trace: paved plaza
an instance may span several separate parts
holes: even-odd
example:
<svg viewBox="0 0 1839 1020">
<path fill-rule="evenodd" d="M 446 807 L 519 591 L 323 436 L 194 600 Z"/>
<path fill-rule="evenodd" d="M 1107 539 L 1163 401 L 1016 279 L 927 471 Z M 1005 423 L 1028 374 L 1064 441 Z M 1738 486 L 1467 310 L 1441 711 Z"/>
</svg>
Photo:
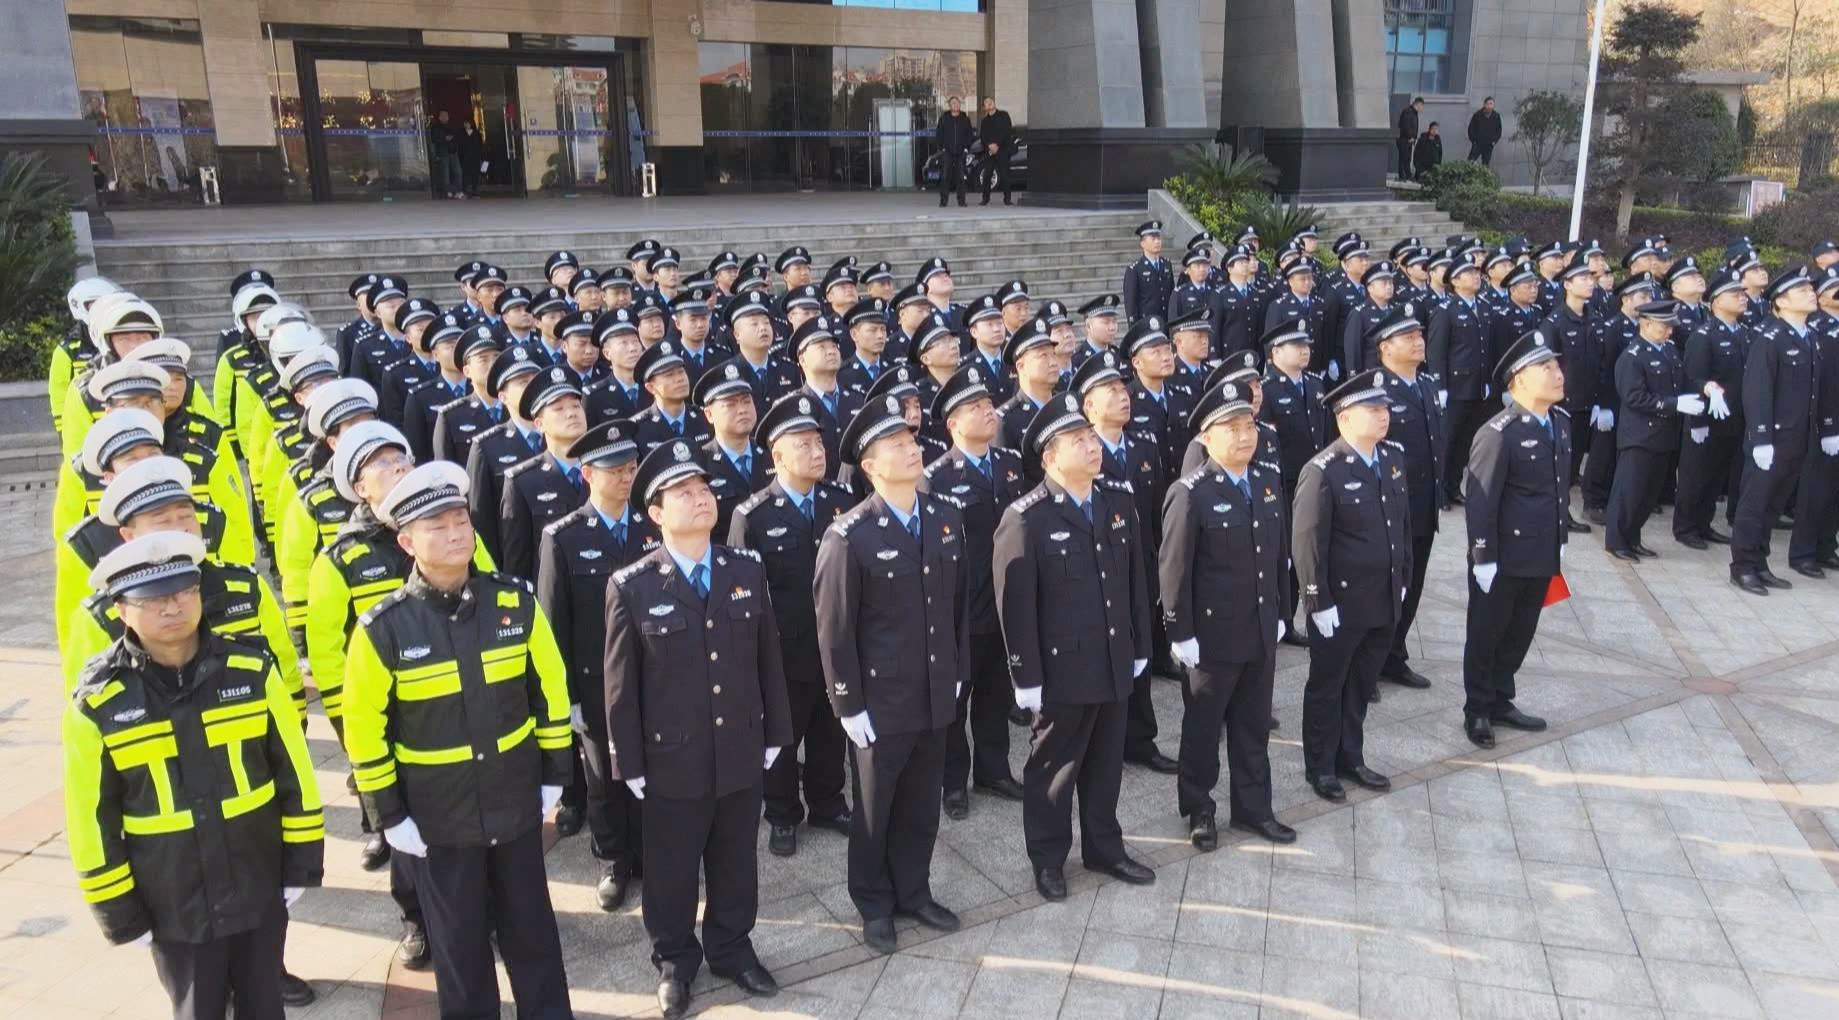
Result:
<svg viewBox="0 0 1839 1020">
<path fill-rule="evenodd" d="M 973 794 L 969 820 L 942 820 L 933 891 L 966 922 L 950 937 L 903 928 L 901 952 L 884 959 L 863 946 L 844 884 L 844 839 L 802 829 L 798 856 L 784 861 L 761 850 L 762 900 L 756 945 L 785 988 L 776 999 L 752 1000 L 704 973 L 694 1004 L 707 1017 L 915 1018 L 1379 1018 L 1383 1020 L 1632 1020 L 1707 1017 L 1825 1020 L 1839 1015 L 1839 582 L 1795 581 L 1795 590 L 1758 600 L 1731 589 L 1719 549 L 1697 554 L 1649 532 L 1662 557 L 1633 569 L 1604 555 L 1598 533 L 1573 544 L 1566 572 L 1575 597 L 1548 611 L 1521 682 L 1521 706 L 1552 721 L 1546 734 L 1506 734 L 1496 751 L 1479 753 L 1461 736 L 1462 520 L 1446 513 L 1412 650 L 1414 664 L 1436 682 L 1427 692 L 1387 686 L 1367 726 L 1368 763 L 1393 776 L 1395 791 L 1330 806 L 1308 793 L 1297 747 L 1305 655 L 1281 651 L 1272 752 L 1278 809 L 1301 835 L 1289 848 L 1226 837 L 1219 852 L 1200 856 L 1187 845 L 1170 778 L 1129 767 L 1120 812 L 1134 852 L 1157 868 L 1156 885 L 1137 889 L 1070 867 L 1071 898 L 1045 905 L 1033 891 L 1016 805 Z M 48 495 L 0 494 L 16 526 L 0 537 L 0 658 L 7 687 L 0 705 L 0 1016 L 21 1020 L 167 1016 L 145 952 L 105 947 L 76 892 L 63 838 L 57 723 L 60 698 L 49 623 Z M 358 814 L 330 728 L 315 708 L 309 731 L 328 803 L 327 884 L 297 905 L 286 959 L 321 995 L 299 1019 L 433 1017 L 431 977 L 392 966 L 397 925 L 382 877 L 357 868 Z M 654 979 L 636 900 L 611 917 L 596 908 L 585 835 L 555 845 L 549 869 L 578 1016 L 655 1016 Z M 1175 683 L 1156 685 L 1163 751 L 1176 751 L 1181 699 Z M 1024 731 L 1010 730 L 1018 775 Z"/>
</svg>

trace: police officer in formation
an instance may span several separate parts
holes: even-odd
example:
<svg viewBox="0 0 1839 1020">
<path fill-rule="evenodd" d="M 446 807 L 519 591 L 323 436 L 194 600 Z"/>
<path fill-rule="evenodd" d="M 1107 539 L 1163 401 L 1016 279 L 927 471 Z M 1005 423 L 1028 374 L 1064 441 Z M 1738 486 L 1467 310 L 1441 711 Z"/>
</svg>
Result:
<svg viewBox="0 0 1839 1020">
<path fill-rule="evenodd" d="M 807 249 L 716 261 L 684 280 L 677 251 L 646 238 L 604 273 L 557 251 L 536 294 L 480 258 L 454 271 L 460 300 L 446 311 L 385 270 L 351 280 L 352 321 L 323 334 L 264 269 L 238 274 L 211 392 L 194 382 L 153 306 L 103 280 L 71 289 L 72 330 L 50 369 L 50 402 L 71 461 L 57 495 L 59 639 L 77 690 L 67 718 L 68 785 L 87 819 L 135 809 L 107 728 L 127 715 L 170 722 L 187 778 L 219 767 L 215 739 L 183 710 L 191 686 L 212 685 L 261 724 L 277 813 L 230 802 L 191 820 L 233 834 L 233 857 L 159 866 L 177 829 L 126 833 L 72 823 L 78 878 L 112 941 L 148 937 L 179 1016 L 272 1015 L 312 993 L 279 965 L 286 910 L 275 908 L 317 881 L 321 825 L 298 730 L 306 673 L 347 752 L 367 834 L 361 865 L 384 868 L 405 923 L 399 961 L 433 968 L 444 1016 L 494 1012 L 493 953 L 505 961 L 520 1016 L 569 1016 L 568 990 L 543 867 L 540 822 L 589 831 L 601 908 L 616 911 L 642 877 L 662 1012 L 681 1016 L 702 962 L 757 996 L 777 988 L 749 941 L 758 903 L 757 830 L 764 814 L 771 854 L 794 856 L 801 822 L 848 838 L 847 884 L 872 948 L 893 952 L 896 917 L 955 931 L 929 880 L 940 817 L 965 818 L 972 790 L 1021 803 L 1022 843 L 1042 896 L 1062 899 L 1077 797 L 1084 867 L 1139 884 L 1156 876 L 1125 851 L 1116 805 L 1125 761 L 1171 775 L 1191 844 L 1216 849 L 1220 740 L 1226 741 L 1230 827 L 1281 843 L 1295 837 L 1273 814 L 1267 740 L 1278 643 L 1307 644 L 1303 776 L 1324 799 L 1390 783 L 1365 763 L 1361 730 L 1379 680 L 1429 687 L 1405 654 L 1443 508 L 1464 506 L 1470 575 L 1464 669 L 1466 736 L 1491 748 L 1496 728 L 1543 729 L 1516 705 L 1516 679 L 1573 531 L 1568 488 L 1582 481 L 1585 516 L 1602 509 L 1609 552 L 1634 564 L 1651 554 L 1641 530 L 1677 475 L 1674 537 L 1692 549 L 1727 540 L 1711 523 L 1724 496 L 1733 584 L 1752 595 L 1790 586 L 1768 569 L 1770 531 L 1793 510 L 1789 566 L 1816 580 L 1839 564 L 1839 247 L 1770 277 L 1747 238 L 1733 240 L 1716 270 L 1644 237 L 1613 276 L 1598 244 L 1403 240 L 1379 263 L 1358 231 L 1335 238 L 1336 268 L 1321 272 L 1313 226 L 1286 240 L 1270 272 L 1249 227 L 1219 254 L 1210 233 L 1190 239 L 1180 286 L 1151 220 L 1121 289 L 1078 308 L 1033 300 L 1022 280 L 959 304 L 945 260 L 931 258 L 898 293 L 892 267 L 842 257 L 817 285 Z M 1161 753 L 1151 693 L 1155 673 L 1183 684 L 1178 759 Z M 1007 762 L 1017 712 L 1031 739 L 1020 783 Z M 213 788 L 254 795 L 257 758 Z M 280 598 L 255 567 L 258 550 L 274 563 Z M 200 893 L 201 865 L 232 877 Z M 226 968 L 219 940 L 249 947 Z"/>
</svg>

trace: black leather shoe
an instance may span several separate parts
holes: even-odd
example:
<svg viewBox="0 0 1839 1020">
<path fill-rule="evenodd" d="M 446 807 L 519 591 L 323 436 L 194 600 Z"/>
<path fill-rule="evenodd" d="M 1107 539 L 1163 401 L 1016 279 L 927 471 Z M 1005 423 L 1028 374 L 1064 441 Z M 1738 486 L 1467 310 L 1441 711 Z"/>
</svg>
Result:
<svg viewBox="0 0 1839 1020">
<path fill-rule="evenodd" d="M 787 857 L 793 856 L 797 850 L 797 835 L 795 826 L 773 824 L 770 828 L 769 837 L 769 850 L 774 856 Z"/>
<path fill-rule="evenodd" d="M 1496 744 L 1491 723 L 1486 717 L 1472 716 L 1465 719 L 1465 732 L 1470 742 L 1484 749 L 1492 749 Z"/>
<path fill-rule="evenodd" d="M 1273 818 L 1257 822 L 1248 822 L 1233 820 L 1230 824 L 1231 828 L 1256 835 L 1270 842 L 1278 844 L 1290 844 L 1296 840 L 1297 835 L 1294 829 Z"/>
<path fill-rule="evenodd" d="M 761 965 L 757 963 L 732 977 L 733 983 L 755 997 L 772 997 L 778 994 L 779 986 L 772 974 Z"/>
<path fill-rule="evenodd" d="M 1759 596 L 1766 596 L 1770 593 L 1768 588 L 1755 573 L 1751 572 L 1731 576 L 1731 583 L 1747 593 Z"/>
<path fill-rule="evenodd" d="M 391 856 L 391 848 L 380 832 L 367 833 L 360 855 L 360 863 L 363 870 L 373 872 L 380 870 L 388 864 Z"/>
<path fill-rule="evenodd" d="M 885 955 L 894 953 L 897 948 L 897 939 L 892 918 L 879 918 L 864 922 L 862 930 L 863 939 L 868 946 Z"/>
<path fill-rule="evenodd" d="M 1087 869 L 1112 876 L 1132 885 L 1147 885 L 1155 883 L 1155 875 L 1154 871 L 1126 856 L 1108 865 L 1098 866 L 1086 865 Z"/>
<path fill-rule="evenodd" d="M 1013 705 L 1008 712 L 1010 724 L 1025 728 L 1031 726 L 1031 713 L 1027 710 Z"/>
<path fill-rule="evenodd" d="M 564 804 L 558 807 L 554 822 L 558 837 L 570 837 L 580 832 L 585 822 L 584 813 L 582 809 Z"/>
<path fill-rule="evenodd" d="M 1645 545 L 1640 543 L 1635 543 L 1631 548 L 1635 554 L 1644 558 L 1658 558 L 1658 553 Z"/>
<path fill-rule="evenodd" d="M 1567 530 L 1572 533 L 1586 534 L 1592 532 L 1592 527 L 1588 524 L 1572 519 L 1567 519 L 1566 524 Z"/>
<path fill-rule="evenodd" d="M 1280 729 L 1279 720 L 1273 715 L 1268 722 L 1268 727 L 1269 731 L 1274 732 Z"/>
<path fill-rule="evenodd" d="M 1309 782 L 1312 789 L 1318 797 L 1333 802 L 1341 802 L 1345 800 L 1346 794 L 1345 789 L 1337 778 L 1333 776 L 1310 777 Z"/>
<path fill-rule="evenodd" d="M 1375 704 L 1381 702 L 1383 696 L 1376 684 L 1367 694 L 1367 700 L 1369 704 Z"/>
<path fill-rule="evenodd" d="M 979 202 L 980 206 L 988 206 L 990 203 L 990 199 L 986 196 Z"/>
<path fill-rule="evenodd" d="M 1465 505 L 1465 498 L 1459 493 L 1447 493 L 1444 497 L 1445 502 L 1449 505 L 1455 507 L 1459 507 Z"/>
<path fill-rule="evenodd" d="M 1605 508 L 1586 507 L 1584 511 L 1584 517 L 1589 523 L 1600 526 L 1606 526 L 1607 521 Z"/>
<path fill-rule="evenodd" d="M 1530 732 L 1544 731 L 1548 726 L 1544 719 L 1523 712 L 1515 707 L 1510 706 L 1504 710 L 1495 712 L 1489 721 L 1494 725 Z"/>
<path fill-rule="evenodd" d="M 957 932 L 961 926 L 960 920 L 955 913 L 934 901 L 929 901 L 913 909 L 896 911 L 897 915 L 911 917 L 925 927 L 944 932 Z"/>
<path fill-rule="evenodd" d="M 1792 517 L 1784 515 L 1776 518 L 1771 522 L 1771 530 L 1791 530 L 1793 526 L 1793 521 Z"/>
<path fill-rule="evenodd" d="M 1007 800 L 1019 802 L 1024 799 L 1024 789 L 1020 783 L 1011 777 L 1004 777 L 999 779 L 990 781 L 978 781 L 974 784 L 977 789 Z"/>
<path fill-rule="evenodd" d="M 954 820 L 961 820 L 967 818 L 969 813 L 969 801 L 967 793 L 961 788 L 944 793 L 942 799 L 942 805 L 945 815 Z"/>
<path fill-rule="evenodd" d="M 1179 763 L 1156 750 L 1146 757 L 1125 758 L 1129 762 L 1146 767 L 1159 774 L 1176 774 L 1179 770 Z"/>
<path fill-rule="evenodd" d="M 308 982 L 283 970 L 280 980 L 281 999 L 285 1006 L 300 1008 L 310 1005 L 317 1000 L 316 992 Z"/>
<path fill-rule="evenodd" d="M 1832 553 L 1823 553 L 1817 555 L 1814 562 L 1818 565 L 1829 570 L 1839 570 L 1839 555 Z"/>
<path fill-rule="evenodd" d="M 1309 648 L 1309 642 L 1304 635 L 1293 628 L 1286 628 L 1286 632 L 1280 643 L 1294 647 Z"/>
<path fill-rule="evenodd" d="M 1063 869 L 1056 867 L 1046 867 L 1036 872 L 1035 879 L 1036 888 L 1045 901 L 1056 902 L 1067 899 L 1068 891 Z"/>
<path fill-rule="evenodd" d="M 1381 680 L 1402 686 L 1415 689 L 1428 689 L 1431 685 L 1431 680 L 1407 666 L 1403 666 L 1398 673 L 1380 675 Z"/>
<path fill-rule="evenodd" d="M 813 828 L 824 829 L 846 836 L 850 834 L 853 823 L 853 816 L 847 809 L 833 816 L 813 816 L 807 819 L 807 824 Z"/>
<path fill-rule="evenodd" d="M 1364 765 L 1360 765 L 1352 768 L 1339 770 L 1336 775 L 1366 789 L 1382 792 L 1388 790 L 1392 787 L 1389 778 Z"/>
<path fill-rule="evenodd" d="M 604 868 L 603 873 L 596 886 L 596 895 L 599 906 L 604 911 L 611 912 L 620 908 L 625 901 L 630 880 L 629 869 L 621 865 L 610 865 Z"/>
<path fill-rule="evenodd" d="M 1729 534 L 1719 531 L 1711 527 L 1707 527 L 1703 534 L 1704 539 L 1709 543 L 1713 544 L 1726 545 L 1730 544 L 1730 538 Z"/>
<path fill-rule="evenodd" d="M 1704 550 L 1708 549 L 1708 543 L 1704 538 L 1694 534 L 1690 535 L 1676 536 L 1676 541 L 1680 544 L 1695 550 Z"/>
<path fill-rule="evenodd" d="M 407 969 L 419 971 L 428 968 L 430 960 L 430 951 L 425 932 L 419 924 L 407 922 L 397 950 L 397 961 Z"/>
<path fill-rule="evenodd" d="M 1631 550 L 1627 549 L 1612 549 L 1608 551 L 1616 559 L 1634 563 L 1638 563 L 1641 557 Z"/>
<path fill-rule="evenodd" d="M 1218 849 L 1218 835 L 1215 817 L 1211 812 L 1194 815 L 1190 821 L 1189 840 L 1194 847 L 1203 852 L 1212 852 Z"/>
<path fill-rule="evenodd" d="M 1827 576 L 1823 568 L 1813 563 L 1790 563 L 1791 569 L 1803 576 L 1813 579 L 1823 579 Z"/>
<path fill-rule="evenodd" d="M 1758 571 L 1756 576 L 1767 587 L 1786 590 L 1792 588 L 1792 583 L 1774 574 L 1765 567 Z"/>
<path fill-rule="evenodd" d="M 691 993 L 687 982 L 674 979 L 667 979 L 659 983 L 657 990 L 657 1001 L 663 1017 L 670 1018 L 683 1017 L 687 1012 L 691 997 Z"/>
</svg>

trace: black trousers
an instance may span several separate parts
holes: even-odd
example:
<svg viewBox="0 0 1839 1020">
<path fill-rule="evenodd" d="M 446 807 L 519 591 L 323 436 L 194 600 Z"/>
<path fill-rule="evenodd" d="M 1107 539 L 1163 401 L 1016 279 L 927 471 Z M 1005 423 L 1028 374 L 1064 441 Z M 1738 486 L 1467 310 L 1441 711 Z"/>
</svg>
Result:
<svg viewBox="0 0 1839 1020">
<path fill-rule="evenodd" d="M 963 153 L 944 151 L 941 156 L 941 173 L 938 193 L 941 207 L 946 204 L 948 191 L 955 188 L 957 200 L 960 205 L 964 203 L 967 183 L 963 163 Z"/>
<path fill-rule="evenodd" d="M 782 643 L 793 730 L 793 744 L 782 750 L 773 767 L 764 774 L 764 816 L 769 825 L 795 826 L 808 817 L 832 818 L 844 813 L 848 806 L 843 795 L 847 738 L 826 696 L 825 681 L 814 640 Z M 803 744 L 802 763 L 798 751 Z"/>
<path fill-rule="evenodd" d="M 1812 565 L 1820 554 L 1833 554 L 1835 546 L 1835 529 L 1839 527 L 1839 506 L 1839 461 L 1815 450 L 1805 460 L 1796 499 L 1796 507 L 1789 545 L 1789 560 L 1791 565 Z"/>
<path fill-rule="evenodd" d="M 929 884 L 930 864 L 939 826 L 943 775 L 945 732 L 941 729 L 880 735 L 868 748 L 852 748 L 853 820 L 849 842 L 847 878 L 850 895 L 864 921 L 886 918 L 898 910 L 914 910 L 932 901 Z"/>
<path fill-rule="evenodd" d="M 1642 544 L 1642 528 L 1657 506 L 1661 490 L 1665 482 L 1672 451 L 1630 447 L 1619 450 L 1617 466 L 1607 508 L 1607 525 L 1605 531 L 1605 547 L 1610 551 L 1631 549 L 1634 545 Z"/>
<path fill-rule="evenodd" d="M 1509 709 L 1516 692 L 1516 675 L 1525 658 L 1535 634 L 1551 576 L 1525 577 L 1497 574 L 1489 592 L 1483 593 L 1470 573 L 1466 621 L 1466 637 L 1464 653 L 1465 717 L 1492 717 Z"/>
<path fill-rule="evenodd" d="M 1619 458 L 1613 436 L 1605 434 L 1604 438 L 1593 440 L 1590 454 L 1587 459 L 1581 482 L 1583 505 L 1586 509 L 1606 509 Z"/>
<path fill-rule="evenodd" d="M 1401 608 L 1400 618 L 1394 630 L 1391 646 L 1381 669 L 1381 676 L 1394 677 L 1403 675 L 1408 663 L 1407 638 L 1420 603 L 1429 561 L 1435 537 L 1433 533 L 1413 537 L 1413 570 Z"/>
<path fill-rule="evenodd" d="M 676 798 L 652 795 L 643 799 L 645 885 L 642 912 L 644 926 L 653 944 L 652 959 L 662 978 L 693 982 L 705 954 L 715 974 L 730 978 L 758 964 L 750 937 L 758 912 L 757 838 L 763 793 L 758 785 L 718 797 Z M 707 906 L 703 913 L 701 944 L 695 938 L 699 877 L 707 885 Z"/>
<path fill-rule="evenodd" d="M 563 803 L 582 810 L 589 834 L 591 854 L 599 861 L 625 869 L 629 874 L 639 865 L 642 827 L 640 803 L 620 780 L 613 778 L 603 690 L 598 683 L 585 683 L 574 692 L 581 706 L 586 734 L 574 733 L 575 751 L 572 779 L 564 790 Z"/>
<path fill-rule="evenodd" d="M 1764 471 L 1756 466 L 1747 447 L 1743 453 L 1744 467 L 1739 493 L 1736 517 L 1733 523 L 1731 548 L 1733 573 L 1756 572 L 1767 568 L 1772 523 L 1789 504 L 1808 452 L 1804 444 L 1791 444 L 1778 441 L 1774 445 L 1774 458 L 1770 470 Z"/>
<path fill-rule="evenodd" d="M 1475 433 L 1500 407 L 1498 400 L 1488 399 L 1473 400 L 1452 398 L 1449 402 L 1447 420 L 1451 430 L 1444 466 L 1444 490 L 1446 497 L 1458 498 L 1462 496 L 1463 478 Z"/>
<path fill-rule="evenodd" d="M 1088 867 L 1104 867 L 1124 859 L 1125 849 L 1116 810 L 1122 779 L 1126 707 L 1115 701 L 1095 704 L 1046 703 L 1034 713 L 1030 750 L 1023 769 L 1023 823 L 1026 851 L 1035 871 L 1064 865 L 1072 843 L 1072 801 L 1078 795 L 1083 860 Z"/>
<path fill-rule="evenodd" d="M 1490 165 L 1492 152 L 1496 143 L 1473 143 L 1467 159 L 1474 162 L 1479 162 L 1483 165 Z"/>
<path fill-rule="evenodd" d="M 427 857 L 419 861 L 418 883 L 435 974 L 438 1009 L 441 1020 L 498 1020 L 500 1000 L 493 955 L 494 941 L 508 973 L 519 1020 L 571 1020 L 572 1014 L 559 936 L 547 886 L 540 826 L 532 826 L 525 834 L 494 846 L 429 847 Z"/>
<path fill-rule="evenodd" d="M 1012 195 L 1010 159 L 1012 155 L 1007 149 L 999 149 L 998 153 L 991 155 L 985 151 L 981 171 L 983 200 L 987 202 L 991 195 L 992 183 L 996 183 L 1000 188 L 1006 201 L 1010 200 Z"/>
<path fill-rule="evenodd" d="M 1159 732 L 1152 695 L 1153 673 L 1153 657 L 1151 665 L 1146 665 L 1142 672 L 1133 678 L 1132 689 L 1127 701 L 1126 724 L 1124 740 L 1124 757 L 1133 760 L 1142 760 L 1160 752 L 1155 742 Z M 1157 608 L 1157 622 L 1152 629 L 1161 635 L 1160 612 Z M 1166 646 L 1166 639 L 1163 635 L 1157 645 Z"/>
<path fill-rule="evenodd" d="M 1613 435 L 1600 435 L 1594 428 L 1586 428 L 1573 430 L 1572 437 L 1573 442 L 1568 485 L 1575 486 L 1579 484 L 1584 464 L 1593 451 L 1603 444 L 1613 444 Z M 1587 426 L 1588 418 L 1587 407 L 1582 416 Z M 1572 421 L 1578 420 L 1577 416 L 1573 416 Z"/>
<path fill-rule="evenodd" d="M 1397 137 L 1395 141 L 1398 159 L 1398 177 L 1402 180 L 1411 180 L 1413 176 L 1412 153 L 1416 138 Z"/>
<path fill-rule="evenodd" d="M 1216 805 L 1212 793 L 1219 779 L 1221 730 L 1225 730 L 1229 776 L 1230 819 L 1255 824 L 1272 818 L 1268 736 L 1275 663 L 1274 654 L 1248 662 L 1224 664 L 1206 663 L 1188 669 L 1183 686 L 1184 705 L 1177 782 L 1178 811 L 1185 817 L 1215 813 Z"/>
<path fill-rule="evenodd" d="M 1000 630 L 987 634 L 972 634 L 969 640 L 970 667 L 957 696 L 955 722 L 947 729 L 943 787 L 946 792 L 965 789 L 968 780 L 986 783 L 1012 777 L 1008 760 L 1009 742 L 1008 712 L 1015 700 L 1007 669 L 1005 645 Z M 965 728 L 968 720 L 970 728 L 969 740 Z"/>
<path fill-rule="evenodd" d="M 285 1020 L 280 983 L 286 915 L 278 887 L 272 907 L 257 928 L 198 944 L 155 939 L 150 949 L 158 978 L 172 1001 L 174 1020 L 223 1020 L 233 1004 L 236 1020 Z"/>
<path fill-rule="evenodd" d="M 1395 626 L 1357 627 L 1344 624 L 1326 638 L 1310 621 L 1310 665 L 1305 687 L 1302 739 L 1305 774 L 1310 778 L 1335 775 L 1339 770 L 1363 765 L 1363 727 L 1370 696 L 1391 646 Z"/>
<path fill-rule="evenodd" d="M 1733 517 L 1742 463 L 1742 435 L 1723 435 L 1711 434 L 1704 443 L 1692 443 L 1689 436 L 1680 453 L 1679 472 L 1673 518 L 1673 533 L 1676 538 L 1703 537 L 1712 526 L 1717 500 L 1728 492 L 1732 495 L 1727 511 L 1727 519 Z"/>
</svg>

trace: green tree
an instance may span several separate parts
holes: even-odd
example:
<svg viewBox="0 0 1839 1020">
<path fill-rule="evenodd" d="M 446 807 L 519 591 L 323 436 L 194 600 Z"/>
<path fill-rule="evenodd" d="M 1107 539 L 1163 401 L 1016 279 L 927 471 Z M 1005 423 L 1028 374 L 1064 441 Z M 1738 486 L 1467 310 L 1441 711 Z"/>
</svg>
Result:
<svg viewBox="0 0 1839 1020">
<path fill-rule="evenodd" d="M 1532 164 L 1534 193 L 1539 194 L 1546 167 L 1551 166 L 1565 148 L 1576 143 L 1580 135 L 1582 112 L 1582 100 L 1570 93 L 1552 90 L 1538 90 L 1521 97 L 1515 104 L 1516 127 L 1514 138 L 1523 144 Z"/>
<path fill-rule="evenodd" d="M 1655 142 L 1665 129 L 1664 114 L 1658 101 L 1676 89 L 1684 68 L 1683 53 L 1697 40 L 1699 16 L 1684 13 L 1665 3 L 1648 1 L 1627 5 L 1611 29 L 1601 68 L 1602 77 L 1613 86 L 1605 89 L 1605 111 L 1618 119 L 1615 131 L 1599 148 L 1598 179 L 1612 185 L 1617 195 L 1615 229 L 1617 238 L 1627 238 L 1638 186 L 1669 177 L 1669 167 Z"/>
<path fill-rule="evenodd" d="M 1708 90 L 1696 90 L 1671 96 L 1659 105 L 1660 123 L 1652 142 L 1656 156 L 1666 167 L 1669 175 L 1681 181 L 1700 183 L 1709 182 L 1735 172 L 1741 161 L 1741 145 L 1736 125 L 1722 99 Z"/>
</svg>

